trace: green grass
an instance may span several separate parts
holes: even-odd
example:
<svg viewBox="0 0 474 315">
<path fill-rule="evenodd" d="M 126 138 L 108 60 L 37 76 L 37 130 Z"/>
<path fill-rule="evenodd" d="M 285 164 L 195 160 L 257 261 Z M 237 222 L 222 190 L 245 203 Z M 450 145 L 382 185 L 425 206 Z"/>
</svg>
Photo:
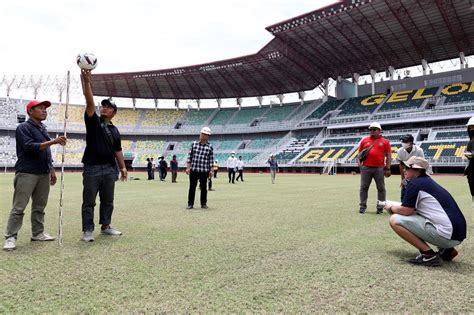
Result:
<svg viewBox="0 0 474 315">
<path fill-rule="evenodd" d="M 388 215 L 375 215 L 373 207 L 364 215 L 358 215 L 359 176 L 278 175 L 276 184 L 271 186 L 269 175 L 246 175 L 246 182 L 230 186 L 223 176 L 214 181 L 216 192 L 209 192 L 209 210 L 185 210 L 187 194 L 187 176 L 179 173 L 178 184 L 151 182 L 143 180 L 117 184 L 113 225 L 124 232 L 123 236 L 115 238 L 96 236 L 96 242 L 88 244 L 81 242 L 81 174 L 66 174 L 64 226 L 64 244 L 60 248 L 57 243 L 30 243 L 29 206 L 19 238 L 17 251 L 0 253 L 0 312 L 21 313 L 190 312 L 240 312 L 361 312 L 402 312 L 407 313 L 474 312 L 474 251 L 472 239 L 467 239 L 459 248 L 460 254 L 454 261 L 439 268 L 414 267 L 404 262 L 416 254 L 416 250 L 394 235 L 388 224 Z M 453 194 L 471 224 L 468 234 L 472 235 L 472 209 L 466 179 L 460 176 L 442 176 L 434 178 Z M 0 175 L 1 200 L 0 228 L 4 229 L 11 203 L 13 174 Z M 46 217 L 46 229 L 57 236 L 59 184 L 52 189 Z M 397 200 L 399 195 L 399 178 L 394 176 L 387 180 L 388 198 Z M 369 193 L 369 205 L 375 205 L 375 183 Z M 144 179 L 146 174 L 133 174 Z"/>
</svg>

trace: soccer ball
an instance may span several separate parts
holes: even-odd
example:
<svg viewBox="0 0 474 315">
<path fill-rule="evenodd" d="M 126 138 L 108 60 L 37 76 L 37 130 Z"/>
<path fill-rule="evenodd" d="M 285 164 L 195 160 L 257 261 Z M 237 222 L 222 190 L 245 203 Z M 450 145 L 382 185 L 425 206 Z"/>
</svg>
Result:
<svg viewBox="0 0 474 315">
<path fill-rule="evenodd" d="M 76 60 L 77 64 L 81 69 L 88 70 L 92 70 L 96 68 L 97 64 L 97 59 L 95 55 L 91 53 L 84 53 L 78 55 Z"/>
</svg>

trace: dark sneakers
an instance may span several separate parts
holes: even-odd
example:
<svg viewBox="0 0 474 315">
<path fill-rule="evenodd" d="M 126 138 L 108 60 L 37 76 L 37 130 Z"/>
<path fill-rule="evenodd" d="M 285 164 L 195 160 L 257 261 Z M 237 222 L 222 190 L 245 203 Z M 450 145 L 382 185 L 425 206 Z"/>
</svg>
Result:
<svg viewBox="0 0 474 315">
<path fill-rule="evenodd" d="M 431 267 L 441 266 L 442 262 L 439 255 L 437 254 L 430 256 L 419 254 L 419 255 L 412 259 L 408 260 L 408 262 L 415 265 L 419 265 Z"/>
<path fill-rule="evenodd" d="M 376 210 L 376 214 L 383 214 L 383 207 L 382 209 L 378 209 Z"/>
<path fill-rule="evenodd" d="M 450 261 L 454 259 L 458 254 L 458 251 L 454 248 L 449 248 L 445 249 L 440 249 L 438 253 L 440 257 L 443 261 Z"/>
<path fill-rule="evenodd" d="M 365 214 L 366 209 L 360 208 L 359 211 L 360 214 Z"/>
<path fill-rule="evenodd" d="M 187 209 L 190 210 L 188 209 L 193 209 L 193 205 L 189 205 L 185 208 Z"/>
<path fill-rule="evenodd" d="M 204 205 L 201 206 L 202 209 L 208 209 L 208 206 L 204 204 Z"/>
</svg>

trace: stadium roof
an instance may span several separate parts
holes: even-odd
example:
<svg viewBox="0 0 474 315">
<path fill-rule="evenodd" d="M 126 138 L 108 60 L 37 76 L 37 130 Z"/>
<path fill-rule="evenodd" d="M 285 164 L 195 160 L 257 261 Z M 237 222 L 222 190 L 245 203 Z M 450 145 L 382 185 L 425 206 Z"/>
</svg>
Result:
<svg viewBox="0 0 474 315">
<path fill-rule="evenodd" d="M 94 74 L 92 84 L 94 95 L 133 98 L 156 99 L 213 99 L 263 96 L 312 90 L 327 78 L 350 77 L 353 73 L 368 74 L 370 70 L 385 71 L 388 67 L 403 68 L 421 64 L 422 58 L 430 63 L 455 58 L 463 51 L 466 56 L 474 53 L 474 0 L 344 0 L 329 6 L 271 26 L 266 29 L 276 37 L 256 54 L 198 65 L 170 69 L 127 73 Z"/>
</svg>

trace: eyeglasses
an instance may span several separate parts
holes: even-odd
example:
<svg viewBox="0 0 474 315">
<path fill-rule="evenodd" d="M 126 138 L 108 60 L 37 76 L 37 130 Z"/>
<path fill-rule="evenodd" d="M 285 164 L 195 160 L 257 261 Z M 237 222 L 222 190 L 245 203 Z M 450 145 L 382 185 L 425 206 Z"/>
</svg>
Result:
<svg viewBox="0 0 474 315">
<path fill-rule="evenodd" d="M 369 131 L 375 131 L 379 129 L 376 128 L 370 128 Z"/>
</svg>

